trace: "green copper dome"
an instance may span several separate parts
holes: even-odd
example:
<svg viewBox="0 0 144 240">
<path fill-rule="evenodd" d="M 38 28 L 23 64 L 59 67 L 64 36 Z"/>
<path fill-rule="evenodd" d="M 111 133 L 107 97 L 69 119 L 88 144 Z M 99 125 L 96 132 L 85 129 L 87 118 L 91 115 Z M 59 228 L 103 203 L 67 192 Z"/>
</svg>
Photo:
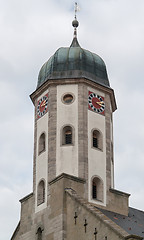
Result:
<svg viewBox="0 0 144 240">
<path fill-rule="evenodd" d="M 51 79 L 53 79 L 57 81 L 61 79 L 72 78 L 86 78 L 94 82 L 104 86 L 109 87 L 109 82 L 106 69 L 106 66 L 103 60 L 97 55 L 91 52 L 80 47 L 76 37 L 74 37 L 73 41 L 70 47 L 62 47 L 57 50 L 54 54 L 42 67 L 39 73 L 38 80 L 37 88 L 39 87 L 45 82 Z"/>
</svg>

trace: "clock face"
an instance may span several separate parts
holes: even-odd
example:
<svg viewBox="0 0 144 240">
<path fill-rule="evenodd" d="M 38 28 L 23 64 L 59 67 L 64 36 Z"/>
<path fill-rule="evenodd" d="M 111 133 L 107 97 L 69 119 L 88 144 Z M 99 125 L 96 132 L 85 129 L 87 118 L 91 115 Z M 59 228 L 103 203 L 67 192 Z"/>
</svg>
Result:
<svg viewBox="0 0 144 240">
<path fill-rule="evenodd" d="M 105 106 L 104 97 L 98 95 L 90 91 L 89 90 L 88 97 L 88 108 L 93 111 L 100 114 L 104 115 L 105 111 Z"/>
<path fill-rule="evenodd" d="M 37 107 L 37 119 L 41 118 L 48 110 L 48 94 L 47 94 L 41 98 L 38 102 Z"/>
</svg>

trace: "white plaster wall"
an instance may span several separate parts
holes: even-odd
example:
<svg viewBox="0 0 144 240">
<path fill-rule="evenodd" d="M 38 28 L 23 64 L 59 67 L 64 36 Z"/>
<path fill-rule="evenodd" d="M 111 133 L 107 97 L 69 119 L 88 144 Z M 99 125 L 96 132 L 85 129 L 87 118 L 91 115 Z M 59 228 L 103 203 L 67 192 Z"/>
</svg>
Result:
<svg viewBox="0 0 144 240">
<path fill-rule="evenodd" d="M 36 191 L 35 208 L 35 212 L 37 212 L 45 208 L 46 207 L 47 199 L 47 188 L 48 170 L 48 111 L 44 116 L 37 120 L 37 140 L 36 157 Z M 37 205 L 37 187 L 39 183 L 42 178 L 45 182 L 45 202 L 42 204 L 38 206 Z M 40 135 L 44 132 L 46 136 L 46 150 L 39 155 L 38 154 L 38 144 Z M 46 94 L 47 94 L 47 91 L 46 91 L 38 98 L 38 102 L 40 98 Z"/>
<path fill-rule="evenodd" d="M 67 85 L 61 85 L 57 86 L 57 131 L 56 152 L 56 176 L 60 175 L 62 173 L 66 173 L 71 175 L 78 176 L 78 85 L 73 84 Z M 74 128 L 74 145 L 61 145 L 61 138 L 62 128 L 68 125 L 72 125 Z M 62 101 L 62 96 L 67 93 L 72 93 L 74 96 L 74 102 L 70 104 L 64 104 Z"/>
<path fill-rule="evenodd" d="M 105 116 L 102 115 L 94 112 L 90 110 L 88 110 L 88 180 L 89 178 L 88 185 L 88 189 L 89 201 L 95 203 L 100 204 L 105 206 L 106 204 L 106 141 L 105 122 Z M 103 180 L 104 188 L 104 202 L 102 203 L 98 201 L 92 199 L 92 190 L 91 181 L 93 176 L 97 176 L 101 178 Z M 92 131 L 94 128 L 100 130 L 103 136 L 103 151 L 96 149 L 92 148 Z M 95 89 L 89 88 L 88 91 L 91 91 L 101 96 L 105 97 L 104 93 L 99 91 Z"/>
</svg>

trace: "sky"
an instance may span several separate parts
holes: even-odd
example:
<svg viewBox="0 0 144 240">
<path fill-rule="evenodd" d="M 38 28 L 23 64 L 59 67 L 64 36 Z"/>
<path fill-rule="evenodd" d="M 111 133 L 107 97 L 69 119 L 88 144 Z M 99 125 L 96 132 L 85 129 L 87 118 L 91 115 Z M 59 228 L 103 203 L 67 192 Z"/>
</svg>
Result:
<svg viewBox="0 0 144 240">
<path fill-rule="evenodd" d="M 0 101 L 1 103 L 0 114 L 0 224 L 1 240 L 8 240 L 12 235 L 18 223 L 20 216 L 20 205 L 19 200 L 28 194 L 32 192 L 32 174 L 33 148 L 34 108 L 29 96 L 36 88 L 39 71 L 41 67 L 59 47 L 66 47 L 70 46 L 73 36 L 73 29 L 71 23 L 74 17 L 74 0 L 66 0 L 0 0 Z M 130 206 L 139 209 L 144 210 L 144 123 L 144 50 L 144 0 L 79 0 L 78 3 L 80 10 L 77 17 L 79 21 L 78 38 L 81 47 L 97 54 L 102 57 L 106 64 L 111 87 L 114 88 L 118 110 L 113 114 L 114 128 L 114 150 L 115 172 L 115 188 L 131 194 L 130 201 Z"/>
</svg>

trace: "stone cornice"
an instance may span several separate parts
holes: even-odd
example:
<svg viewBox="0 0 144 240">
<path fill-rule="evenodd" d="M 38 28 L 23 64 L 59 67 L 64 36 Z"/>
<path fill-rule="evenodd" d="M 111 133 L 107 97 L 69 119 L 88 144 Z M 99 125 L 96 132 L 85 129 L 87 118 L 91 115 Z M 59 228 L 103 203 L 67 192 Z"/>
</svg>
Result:
<svg viewBox="0 0 144 240">
<path fill-rule="evenodd" d="M 112 107 L 113 113 L 117 108 L 116 101 L 114 93 L 114 90 L 112 88 L 101 85 L 97 83 L 95 83 L 88 79 L 84 78 L 76 78 L 72 79 L 52 79 L 47 81 L 37 89 L 29 96 L 34 104 L 36 98 L 40 96 L 46 89 L 52 85 L 56 85 L 71 84 L 77 84 L 84 83 L 90 87 L 97 88 L 97 89 L 106 93 L 110 95 L 111 103 L 112 103 Z"/>
<path fill-rule="evenodd" d="M 131 194 L 126 193 L 115 189 L 110 188 L 109 190 L 111 190 L 109 191 L 115 194 L 127 197 L 129 197 Z"/>
<path fill-rule="evenodd" d="M 33 192 L 29 194 L 23 198 L 19 200 L 21 203 L 25 201 L 33 196 Z"/>
<path fill-rule="evenodd" d="M 84 183 L 85 183 L 85 180 L 81 178 L 77 177 L 64 173 L 62 173 L 62 174 L 58 176 L 48 183 L 51 185 L 56 182 L 62 179 L 62 178 L 66 178 L 77 182 Z"/>
</svg>

